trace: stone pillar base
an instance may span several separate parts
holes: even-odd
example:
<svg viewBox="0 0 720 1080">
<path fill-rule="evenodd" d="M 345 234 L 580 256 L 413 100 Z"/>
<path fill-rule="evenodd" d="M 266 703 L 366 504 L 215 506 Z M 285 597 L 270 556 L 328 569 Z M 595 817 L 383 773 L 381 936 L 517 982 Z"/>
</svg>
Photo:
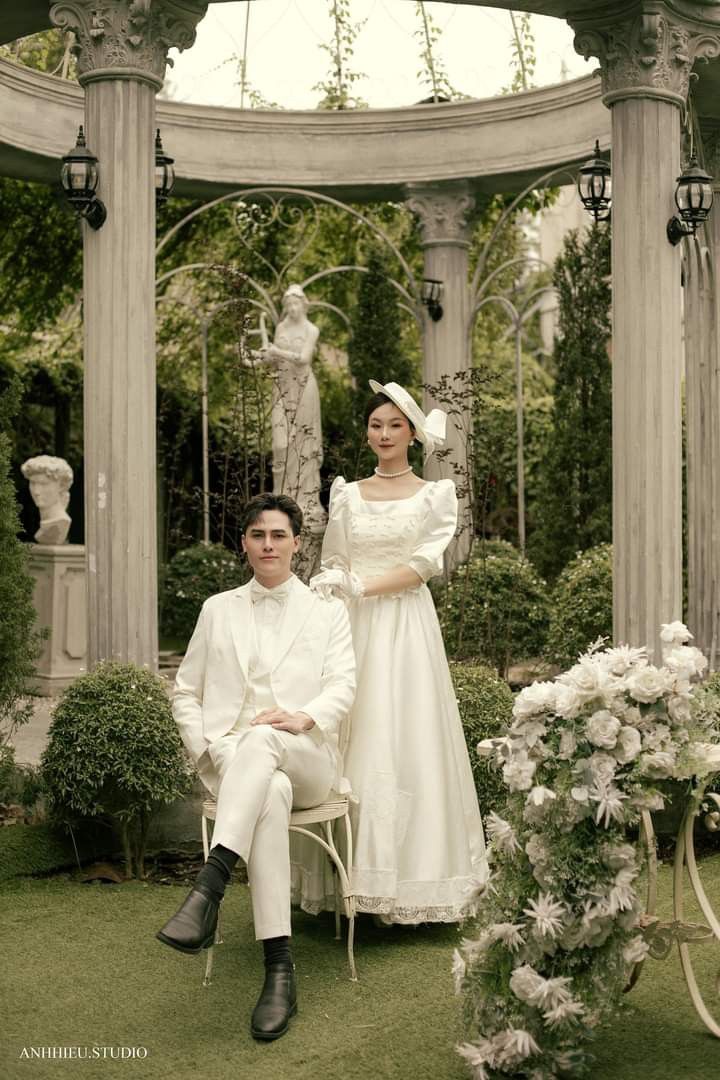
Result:
<svg viewBox="0 0 720 1080">
<path fill-rule="evenodd" d="M 80 674 L 87 670 L 87 590 L 84 545 L 44 545 L 30 544 L 29 569 L 35 581 L 33 599 L 39 627 L 47 628 L 49 635 L 43 644 L 43 650 L 37 664 L 37 674 L 31 685 L 32 691 L 44 696 L 50 696 L 68 685 Z"/>
</svg>

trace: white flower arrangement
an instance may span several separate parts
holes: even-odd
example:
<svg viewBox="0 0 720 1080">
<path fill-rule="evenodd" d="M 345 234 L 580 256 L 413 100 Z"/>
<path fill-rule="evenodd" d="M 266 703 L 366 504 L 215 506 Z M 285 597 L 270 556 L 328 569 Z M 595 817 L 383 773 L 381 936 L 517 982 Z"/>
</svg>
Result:
<svg viewBox="0 0 720 1080">
<path fill-rule="evenodd" d="M 478 937 L 463 940 L 452 965 L 455 987 L 465 1000 L 468 1041 L 458 1048 L 476 1080 L 491 1080 L 522 1075 L 538 1080 L 577 1075 L 587 1069 L 589 1058 L 583 1044 L 586 1034 L 614 1014 L 632 968 L 645 959 L 648 949 L 640 930 L 641 901 L 635 888 L 643 856 L 628 840 L 628 827 L 636 826 L 642 812 L 663 808 L 662 781 L 702 778 L 720 770 L 720 734 L 717 715 L 696 692 L 695 684 L 708 666 L 703 655 L 688 643 L 692 636 L 681 622 L 662 625 L 663 664 L 658 667 L 649 662 L 647 650 L 622 646 L 607 649 L 598 641 L 571 669 L 551 681 L 533 683 L 516 696 L 510 727 L 502 737 L 482 741 L 477 748 L 500 768 L 509 793 L 506 811 L 487 815 L 492 883 L 479 889 L 475 901 Z"/>
</svg>

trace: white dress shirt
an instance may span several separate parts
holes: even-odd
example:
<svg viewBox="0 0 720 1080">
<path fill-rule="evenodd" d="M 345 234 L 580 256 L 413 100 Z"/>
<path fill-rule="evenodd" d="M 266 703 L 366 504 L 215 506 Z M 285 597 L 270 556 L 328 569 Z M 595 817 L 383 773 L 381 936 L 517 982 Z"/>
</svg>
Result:
<svg viewBox="0 0 720 1080">
<path fill-rule="evenodd" d="M 287 600 L 293 581 L 292 577 L 274 588 L 267 588 L 254 579 L 251 584 L 251 605 L 250 650 L 248 658 L 248 672 L 249 684 L 243 707 L 233 730 L 243 730 L 262 710 L 276 707 L 277 703 L 273 695 L 270 675 L 273 661 L 273 646 L 278 640 L 287 606 Z"/>
</svg>

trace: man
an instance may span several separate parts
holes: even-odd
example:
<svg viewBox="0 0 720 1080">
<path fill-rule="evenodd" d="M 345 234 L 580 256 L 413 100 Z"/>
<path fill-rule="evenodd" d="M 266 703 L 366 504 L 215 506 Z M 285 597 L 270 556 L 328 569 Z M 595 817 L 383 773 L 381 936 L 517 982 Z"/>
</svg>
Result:
<svg viewBox="0 0 720 1080">
<path fill-rule="evenodd" d="M 296 1009 L 296 990 L 290 944 L 290 866 L 288 825 L 292 807 L 308 808 L 323 802 L 342 776 L 337 732 L 354 699 L 355 665 L 348 617 L 342 601 L 322 599 L 290 573 L 291 557 L 299 549 L 302 514 L 296 503 L 286 495 L 262 494 L 249 502 L 242 520 L 243 546 L 255 578 L 244 587 L 215 595 L 205 603 L 177 676 L 173 697 L 173 713 L 182 738 L 207 788 L 218 797 L 211 853 L 185 902 L 157 935 L 162 942 L 193 955 L 212 944 L 224 890 L 238 857 L 247 863 L 256 938 L 263 941 L 266 974 L 263 989 L 252 1016 L 251 1033 L 257 1039 L 270 1040 L 283 1036 Z"/>
</svg>

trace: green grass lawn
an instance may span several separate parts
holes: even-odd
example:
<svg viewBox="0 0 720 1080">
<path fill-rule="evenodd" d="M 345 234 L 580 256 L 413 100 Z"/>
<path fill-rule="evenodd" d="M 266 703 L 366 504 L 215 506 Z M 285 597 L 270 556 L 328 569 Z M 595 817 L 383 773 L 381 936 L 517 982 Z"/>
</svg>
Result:
<svg viewBox="0 0 720 1080">
<path fill-rule="evenodd" d="M 152 936 L 186 894 L 183 887 L 139 884 L 84 885 L 62 876 L 46 879 L 16 879 L 0 888 L 0 923 L 3 943 L 0 982 L 0 1076 L 5 1080 L 74 1077 L 109 1080 L 122 1076 L 179 1080 L 461 1080 L 468 1075 L 452 1049 L 460 1036 L 459 1005 L 451 990 L 450 953 L 459 933 L 455 927 L 377 929 L 364 919 L 358 922 L 357 958 L 360 982 L 349 982 L 344 947 L 333 940 L 332 918 L 296 915 L 294 944 L 299 986 L 299 1012 L 287 1036 L 273 1044 L 256 1044 L 248 1034 L 249 1017 L 261 982 L 260 949 L 253 940 L 247 888 L 234 884 L 225 902 L 225 944 L 216 950 L 214 981 L 209 989 L 202 986 L 204 958 L 185 957 L 163 946 Z M 592 1080 L 709 1080 L 720 1075 L 720 1042 L 706 1033 L 687 999 L 676 954 L 664 962 L 649 961 L 618 1022 L 598 1037 Z M 23 1046 L 146 1046 L 149 1055 L 143 1060 L 23 1060 Z M 713 979 L 720 965 L 720 948 L 695 946 L 700 983 L 711 995 Z M 703 881 L 720 910 L 720 855 L 702 863 Z M 662 887 L 669 887 L 669 872 L 662 870 Z"/>
</svg>

